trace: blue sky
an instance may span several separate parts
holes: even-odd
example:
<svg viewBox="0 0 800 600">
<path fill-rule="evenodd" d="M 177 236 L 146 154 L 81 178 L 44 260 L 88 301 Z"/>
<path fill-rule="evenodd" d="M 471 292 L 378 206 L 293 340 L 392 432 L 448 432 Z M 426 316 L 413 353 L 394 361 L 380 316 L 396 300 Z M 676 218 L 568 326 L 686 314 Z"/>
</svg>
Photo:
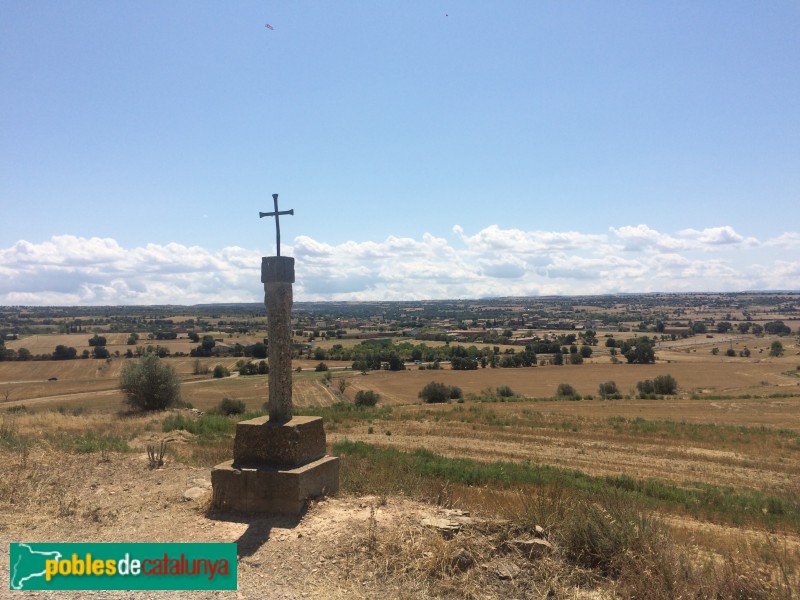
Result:
<svg viewBox="0 0 800 600">
<path fill-rule="evenodd" d="M 187 303 L 260 299 L 259 256 L 274 253 L 274 226 L 257 216 L 279 192 L 282 209 L 294 208 L 295 216 L 282 219 L 283 253 L 298 258 L 296 299 L 401 299 L 617 292 L 800 289 L 800 68 L 800 3 L 785 2 L 417 2 L 10 2 L 3 4 L 0 32 L 0 304 Z"/>
</svg>

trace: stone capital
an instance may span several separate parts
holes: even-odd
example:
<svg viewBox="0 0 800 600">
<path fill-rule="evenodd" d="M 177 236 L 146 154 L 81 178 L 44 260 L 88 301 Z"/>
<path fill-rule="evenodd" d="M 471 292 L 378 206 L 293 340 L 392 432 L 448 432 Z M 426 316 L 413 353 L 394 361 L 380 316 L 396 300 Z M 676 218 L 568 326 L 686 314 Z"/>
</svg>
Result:
<svg viewBox="0 0 800 600">
<path fill-rule="evenodd" d="M 281 283 L 295 283 L 294 257 L 275 256 L 270 257 L 262 257 L 261 279 L 262 283 L 278 282 Z"/>
</svg>

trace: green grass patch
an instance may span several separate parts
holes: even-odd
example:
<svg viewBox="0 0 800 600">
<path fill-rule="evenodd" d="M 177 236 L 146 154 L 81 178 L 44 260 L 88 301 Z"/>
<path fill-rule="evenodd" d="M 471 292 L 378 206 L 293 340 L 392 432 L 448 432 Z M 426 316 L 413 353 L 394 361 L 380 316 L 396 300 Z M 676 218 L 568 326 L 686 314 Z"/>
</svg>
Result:
<svg viewBox="0 0 800 600">
<path fill-rule="evenodd" d="M 750 491 L 740 492 L 731 488 L 695 483 L 683 487 L 657 479 L 636 479 L 626 475 L 616 476 L 592 476 L 580 471 L 542 465 L 531 465 L 501 461 L 482 462 L 469 459 L 444 457 L 423 449 L 407 452 L 389 448 L 381 448 L 360 442 L 343 441 L 334 445 L 333 452 L 343 459 L 343 488 L 360 493 L 391 493 L 391 489 L 369 489 L 370 484 L 361 474 L 370 472 L 375 474 L 372 480 L 376 486 L 384 486 L 392 480 L 398 490 L 415 489 L 439 489 L 449 484 L 506 488 L 523 485 L 546 486 L 576 491 L 593 496 L 604 496 L 610 493 L 623 494 L 642 506 L 677 512 L 687 512 L 698 518 L 734 524 L 757 523 L 770 527 L 784 526 L 800 532 L 800 505 L 795 499 L 781 498 Z M 359 477 L 348 479 L 346 472 L 353 461 L 367 461 L 371 467 L 358 469 Z"/>
<path fill-rule="evenodd" d="M 21 435 L 13 418 L 8 418 L 2 417 L 0 420 L 0 448 L 12 450 L 21 450 L 29 447 L 32 443 L 32 439 L 28 436 Z"/>
<path fill-rule="evenodd" d="M 325 423 L 335 424 L 339 425 L 345 423 L 363 421 L 371 421 L 375 419 L 386 420 L 391 420 L 392 416 L 392 408 L 388 406 L 377 406 L 373 407 L 365 406 L 358 406 L 349 403 L 341 402 L 325 407 L 294 407 L 293 414 L 300 416 L 315 416 L 322 417 Z"/>
<path fill-rule="evenodd" d="M 236 424 L 235 420 L 223 415 L 203 415 L 195 420 L 186 418 L 183 414 L 176 414 L 166 417 L 162 423 L 162 431 L 167 432 L 175 430 L 184 430 L 199 436 L 207 438 L 215 438 L 229 435 L 235 432 Z"/>
<path fill-rule="evenodd" d="M 45 435 L 45 439 L 58 449 L 69 452 L 78 453 L 90 453 L 106 451 L 123 452 L 129 452 L 133 450 L 128 444 L 128 439 L 91 430 L 80 434 L 62 432 L 49 434 Z"/>
</svg>

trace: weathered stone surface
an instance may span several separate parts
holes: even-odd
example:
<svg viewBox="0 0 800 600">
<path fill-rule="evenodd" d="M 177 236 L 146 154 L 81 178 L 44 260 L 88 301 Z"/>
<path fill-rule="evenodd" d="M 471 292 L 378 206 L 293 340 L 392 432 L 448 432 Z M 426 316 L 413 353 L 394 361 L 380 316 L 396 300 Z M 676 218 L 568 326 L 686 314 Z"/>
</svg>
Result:
<svg viewBox="0 0 800 600">
<path fill-rule="evenodd" d="M 267 513 L 297 516 L 302 512 L 308 499 L 338 493 L 339 471 L 339 457 L 326 456 L 320 459 L 293 469 L 285 469 L 264 467 L 254 468 L 236 468 L 231 461 L 218 465 L 212 469 L 211 475 L 213 487 L 213 505 L 216 510 L 250 513 Z"/>
<path fill-rule="evenodd" d="M 208 490 L 207 488 L 195 487 L 191 487 L 184 492 L 182 498 L 185 501 L 192 501 L 201 498 L 207 494 Z"/>
<path fill-rule="evenodd" d="M 270 420 L 274 422 L 289 421 L 292 417 L 292 379 L 291 356 L 291 329 L 292 283 L 268 281 L 264 283 L 268 323 L 268 357 L 270 372 L 269 376 L 268 409 Z"/>
<path fill-rule="evenodd" d="M 492 570 L 497 577 L 501 580 L 511 580 L 517 577 L 520 571 L 519 567 L 510 562 L 503 561 L 496 564 Z"/>
<path fill-rule="evenodd" d="M 234 445 L 233 464 L 239 467 L 273 466 L 291 468 L 322 458 L 326 452 L 326 439 L 323 427 L 323 420 L 319 417 L 296 416 L 285 422 L 274 422 L 271 418 L 261 417 L 237 423 Z"/>
<path fill-rule="evenodd" d="M 422 519 L 421 524 L 424 526 L 437 529 L 446 539 L 450 539 L 461 530 L 461 524 L 455 521 L 449 519 L 431 516 Z"/>
<path fill-rule="evenodd" d="M 282 256 L 272 256 L 270 257 L 262 257 L 262 272 L 261 279 L 262 283 L 272 282 L 295 283 L 294 258 Z"/>
</svg>

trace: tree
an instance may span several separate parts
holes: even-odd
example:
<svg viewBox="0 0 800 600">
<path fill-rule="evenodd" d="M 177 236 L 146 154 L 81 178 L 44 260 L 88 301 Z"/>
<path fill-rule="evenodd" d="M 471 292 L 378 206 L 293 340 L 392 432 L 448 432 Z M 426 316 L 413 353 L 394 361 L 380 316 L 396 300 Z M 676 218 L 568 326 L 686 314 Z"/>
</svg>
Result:
<svg viewBox="0 0 800 600">
<path fill-rule="evenodd" d="M 355 396 L 355 406 L 375 406 L 380 397 L 377 393 L 371 390 L 359 390 Z"/>
<path fill-rule="evenodd" d="M 678 385 L 676 380 L 671 375 L 667 374 L 668 375 L 660 375 L 655 377 L 653 381 L 656 394 L 667 395 L 674 395 L 677 391 Z"/>
<path fill-rule="evenodd" d="M 601 398 L 608 399 L 617 399 L 621 398 L 617 384 L 613 381 L 608 381 L 599 385 L 599 394 Z"/>
<path fill-rule="evenodd" d="M 208 357 L 212 355 L 216 343 L 212 335 L 206 335 L 202 337 L 201 345 L 194 349 L 190 351 L 191 356 L 196 357 Z"/>
<path fill-rule="evenodd" d="M 769 322 L 764 325 L 764 330 L 767 334 L 778 335 L 789 335 L 791 332 L 791 328 L 785 325 L 783 321 L 778 320 L 776 321 Z"/>
<path fill-rule="evenodd" d="M 641 337 L 632 341 L 632 345 L 628 346 L 629 342 L 624 343 L 628 348 L 623 347 L 623 354 L 629 363 L 640 364 L 655 363 L 655 352 L 649 338 L 645 337 Z"/>
<path fill-rule="evenodd" d="M 391 371 L 398 371 L 405 370 L 405 366 L 404 362 L 400 356 L 397 353 L 393 352 L 388 356 L 388 369 Z"/>
<path fill-rule="evenodd" d="M 134 332 L 132 332 L 127 339 L 127 345 L 135 345 L 138 343 L 139 337 L 138 333 Z"/>
<path fill-rule="evenodd" d="M 576 391 L 572 385 L 563 383 L 558 385 L 556 392 L 556 397 L 563 398 L 569 398 L 580 399 L 580 395 Z"/>
<path fill-rule="evenodd" d="M 96 334 L 88 340 L 89 346 L 95 347 L 98 346 L 106 346 L 107 341 L 105 337 Z"/>
<path fill-rule="evenodd" d="M 94 358 L 100 359 L 104 359 L 109 358 L 110 354 L 108 350 L 105 345 L 96 345 L 93 349 Z"/>
<path fill-rule="evenodd" d="M 120 378 L 120 388 L 126 396 L 124 401 L 134 409 L 143 410 L 164 410 L 180 401 L 180 381 L 173 367 L 162 363 L 156 354 L 147 353 L 137 361 L 126 361 L 123 366 Z"/>
<path fill-rule="evenodd" d="M 321 372 L 328 371 L 328 367 L 324 362 L 320 362 L 315 368 L 316 373 L 317 372 Z"/>
<path fill-rule="evenodd" d="M 267 358 L 267 346 L 262 342 L 258 342 L 250 346 L 245 349 L 245 354 L 254 357 L 254 358 L 265 359 Z"/>
<path fill-rule="evenodd" d="M 652 380 L 645 380 L 637 382 L 637 387 L 642 397 L 652 397 L 656 395 L 674 395 L 677 391 L 678 383 L 671 375 L 660 375 Z"/>
<path fill-rule="evenodd" d="M 784 348 L 781 342 L 776 339 L 771 345 L 769 355 L 773 357 L 781 357 L 784 353 Z"/>
<path fill-rule="evenodd" d="M 446 402 L 450 399 L 456 399 L 461 398 L 463 394 L 460 388 L 456 386 L 449 386 L 440 382 L 430 382 L 419 392 L 418 396 L 424 401 L 428 403 L 442 403 Z"/>
<path fill-rule="evenodd" d="M 229 376 L 230 374 L 229 370 L 224 366 L 219 364 L 214 367 L 212 374 L 213 378 L 224 378 Z"/>
<path fill-rule="evenodd" d="M 691 324 L 691 329 L 692 333 L 697 334 L 705 334 L 707 331 L 706 323 L 702 322 L 695 322 Z"/>
<path fill-rule="evenodd" d="M 68 347 L 64 345 L 57 345 L 53 353 L 53 360 L 67 360 L 76 358 L 77 354 L 77 350 L 73 347 Z"/>
<path fill-rule="evenodd" d="M 580 349 L 580 355 L 584 358 L 589 358 L 592 356 L 593 352 L 592 348 L 588 345 L 583 345 Z"/>
</svg>

